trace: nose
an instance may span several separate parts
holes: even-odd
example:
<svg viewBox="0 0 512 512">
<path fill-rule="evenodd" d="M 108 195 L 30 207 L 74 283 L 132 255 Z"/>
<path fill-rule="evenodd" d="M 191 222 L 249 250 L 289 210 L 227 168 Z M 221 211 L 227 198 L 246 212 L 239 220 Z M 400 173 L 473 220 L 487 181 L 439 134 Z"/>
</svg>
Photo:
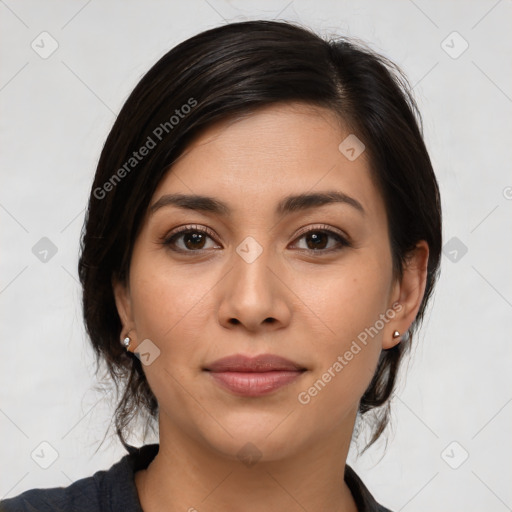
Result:
<svg viewBox="0 0 512 512">
<path fill-rule="evenodd" d="M 291 298 L 293 294 L 286 286 L 279 271 L 279 264 L 267 249 L 263 249 L 262 253 L 253 261 L 247 260 L 235 252 L 232 258 L 232 267 L 220 284 L 219 291 L 221 295 L 218 313 L 220 325 L 232 329 L 239 325 L 251 332 L 268 332 L 283 328 L 289 324 L 291 317 Z"/>
</svg>

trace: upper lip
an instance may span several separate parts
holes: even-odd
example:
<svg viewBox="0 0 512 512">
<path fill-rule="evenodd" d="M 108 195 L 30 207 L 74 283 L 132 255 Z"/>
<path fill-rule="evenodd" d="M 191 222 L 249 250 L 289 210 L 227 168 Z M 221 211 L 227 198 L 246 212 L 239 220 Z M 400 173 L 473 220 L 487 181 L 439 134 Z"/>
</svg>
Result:
<svg viewBox="0 0 512 512">
<path fill-rule="evenodd" d="M 271 354 L 264 354 L 252 357 L 239 354 L 218 359 L 203 369 L 214 372 L 253 372 L 284 371 L 301 371 L 306 369 L 299 364 L 279 356 Z"/>
</svg>

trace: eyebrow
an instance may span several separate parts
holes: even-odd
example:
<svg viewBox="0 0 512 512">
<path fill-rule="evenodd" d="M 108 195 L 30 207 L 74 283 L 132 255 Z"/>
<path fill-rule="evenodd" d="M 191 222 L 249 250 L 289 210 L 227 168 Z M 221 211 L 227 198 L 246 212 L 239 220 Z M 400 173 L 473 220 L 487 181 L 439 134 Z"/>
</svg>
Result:
<svg viewBox="0 0 512 512">
<path fill-rule="evenodd" d="M 352 197 L 338 191 L 325 191 L 327 192 L 309 193 L 285 196 L 278 204 L 276 210 L 276 215 L 281 216 L 295 212 L 305 210 L 330 204 L 345 204 L 351 206 L 364 216 L 365 211 L 361 203 Z M 212 197 L 194 194 L 190 195 L 182 194 L 170 194 L 160 197 L 150 208 L 151 215 L 161 208 L 167 206 L 174 206 L 183 209 L 192 210 L 211 213 L 226 217 L 230 217 L 232 212 L 227 204 L 219 200 Z"/>
</svg>

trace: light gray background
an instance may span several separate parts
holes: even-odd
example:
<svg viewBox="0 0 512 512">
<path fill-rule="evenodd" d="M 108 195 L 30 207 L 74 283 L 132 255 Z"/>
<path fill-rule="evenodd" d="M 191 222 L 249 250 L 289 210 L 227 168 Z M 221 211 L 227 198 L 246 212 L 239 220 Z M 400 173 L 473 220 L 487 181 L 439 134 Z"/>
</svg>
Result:
<svg viewBox="0 0 512 512">
<path fill-rule="evenodd" d="M 424 117 L 426 139 L 442 191 L 445 242 L 455 237 L 442 259 L 442 274 L 431 311 L 393 404 L 393 426 L 386 452 L 384 442 L 357 460 L 352 451 L 349 460 L 379 501 L 396 511 L 512 511 L 511 465 L 512 457 L 512 392 L 510 323 L 512 310 L 511 247 L 512 202 L 511 147 L 512 80 L 510 23 L 512 1 L 318 1 L 248 1 L 196 0 L 185 2 L 143 1 L 0 1 L 1 62 L 0 85 L 2 149 L 0 203 L 1 242 L 0 293 L 2 349 L 0 363 L 0 497 L 12 497 L 29 488 L 61 486 L 109 467 L 125 453 L 115 437 L 109 437 L 96 454 L 113 410 L 109 398 L 94 390 L 93 359 L 82 327 L 76 267 L 79 236 L 90 186 L 101 147 L 120 107 L 143 73 L 172 46 L 196 33 L 229 21 L 262 18 L 296 20 L 325 34 L 336 33 L 359 37 L 398 63 L 409 76 Z M 42 237 L 50 238 L 58 252 L 43 263 L 31 250 Z M 51 42 L 42 32 L 47 31 L 59 46 L 52 55 L 43 59 L 31 46 L 48 52 Z M 48 442 L 59 455 L 47 470 L 39 466 L 30 456 L 42 464 L 51 462 L 52 451 L 42 441 Z"/>
</svg>

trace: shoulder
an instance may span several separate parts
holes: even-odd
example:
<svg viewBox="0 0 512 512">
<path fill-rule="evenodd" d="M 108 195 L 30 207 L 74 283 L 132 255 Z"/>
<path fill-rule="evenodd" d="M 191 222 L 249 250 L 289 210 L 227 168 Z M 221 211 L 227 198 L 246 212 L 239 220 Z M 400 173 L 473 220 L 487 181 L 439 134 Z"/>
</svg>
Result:
<svg viewBox="0 0 512 512">
<path fill-rule="evenodd" d="M 86 511 L 101 510 L 101 493 L 102 481 L 105 477 L 100 473 L 107 473 L 104 471 L 97 473 L 93 476 L 81 479 L 67 487 L 41 488 L 30 489 L 13 498 L 7 499 L 0 502 L 0 512 L 47 512 Z"/>
<path fill-rule="evenodd" d="M 158 445 L 147 445 L 140 448 L 135 448 L 109 469 L 96 472 L 93 476 L 80 479 L 66 487 L 56 487 L 44 489 L 37 488 L 28 490 L 15 497 L 0 501 L 0 512 L 88 512 L 122 510 L 126 512 L 141 512 L 140 503 L 134 481 L 134 473 L 148 465 L 158 450 Z"/>
<path fill-rule="evenodd" d="M 392 511 L 379 504 L 375 499 L 363 482 L 355 472 L 349 465 L 346 465 L 344 479 L 352 494 L 358 510 L 361 512 L 392 512 Z"/>
</svg>

